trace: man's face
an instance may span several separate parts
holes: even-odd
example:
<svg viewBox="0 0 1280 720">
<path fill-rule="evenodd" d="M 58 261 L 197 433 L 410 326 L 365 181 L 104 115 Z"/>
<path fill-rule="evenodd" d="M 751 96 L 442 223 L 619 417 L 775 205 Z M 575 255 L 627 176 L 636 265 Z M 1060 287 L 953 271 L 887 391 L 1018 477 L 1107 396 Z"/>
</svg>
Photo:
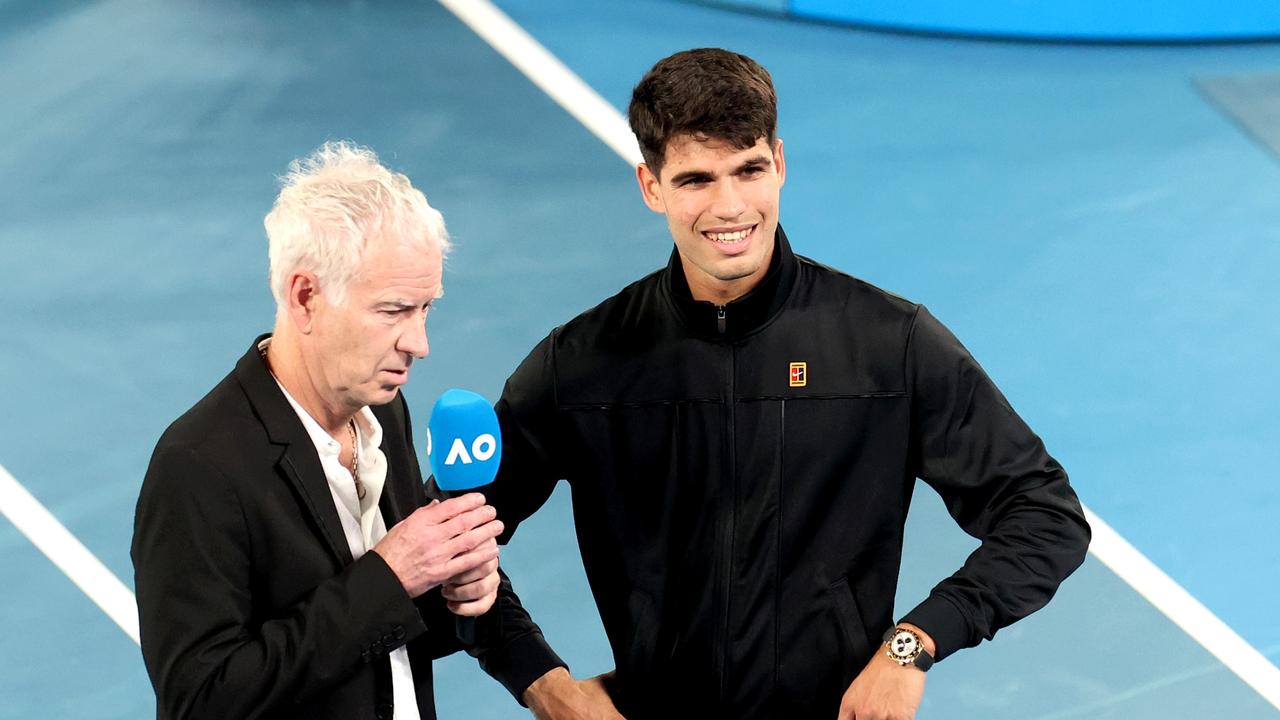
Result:
<svg viewBox="0 0 1280 720">
<path fill-rule="evenodd" d="M 330 403 L 355 409 L 368 405 L 383 405 L 393 400 L 400 386 L 407 382 L 412 361 L 427 356 L 429 349 L 425 324 L 430 303 L 442 294 L 442 256 L 437 250 L 425 248 L 423 244 L 375 238 L 370 245 L 359 273 L 350 281 L 344 305 L 333 305 L 321 294 L 317 296 L 311 336 L 310 360 L 311 374 L 322 387 L 318 388 Z"/>
<path fill-rule="evenodd" d="M 637 175 L 645 202 L 652 210 L 665 215 L 694 298 L 723 304 L 745 294 L 758 284 L 769 268 L 777 225 L 780 190 L 785 180 L 785 162 L 780 139 L 771 149 L 766 138 L 760 138 L 753 146 L 740 150 L 717 138 L 701 140 L 684 134 L 668 141 L 660 176 L 655 176 L 646 164 L 638 166 Z"/>
</svg>

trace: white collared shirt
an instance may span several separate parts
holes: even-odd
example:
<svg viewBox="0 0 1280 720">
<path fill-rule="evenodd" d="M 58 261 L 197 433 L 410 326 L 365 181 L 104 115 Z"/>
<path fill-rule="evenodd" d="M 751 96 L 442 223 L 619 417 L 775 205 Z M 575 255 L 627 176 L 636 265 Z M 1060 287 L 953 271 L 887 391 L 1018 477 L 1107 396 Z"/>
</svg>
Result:
<svg viewBox="0 0 1280 720">
<path fill-rule="evenodd" d="M 291 395 L 277 379 L 277 384 L 303 424 L 318 453 L 353 560 L 360 558 L 386 535 L 387 530 L 383 516 L 378 505 L 387 475 L 386 457 L 380 448 L 383 430 L 372 412 L 366 405 L 356 415 L 359 475 L 367 493 L 363 499 L 358 498 L 354 480 L 349 469 L 342 464 L 339 458 L 341 446 Z M 420 720 L 407 648 L 403 646 L 389 653 L 393 686 L 394 718 L 398 720 Z M 265 349 L 268 339 L 259 348 Z"/>
</svg>

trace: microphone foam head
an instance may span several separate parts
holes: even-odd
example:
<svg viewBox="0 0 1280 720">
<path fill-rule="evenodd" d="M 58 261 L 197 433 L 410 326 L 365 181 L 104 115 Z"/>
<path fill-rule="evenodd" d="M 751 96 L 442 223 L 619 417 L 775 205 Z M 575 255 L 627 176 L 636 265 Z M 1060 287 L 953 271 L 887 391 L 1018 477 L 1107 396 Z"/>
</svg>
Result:
<svg viewBox="0 0 1280 720">
<path fill-rule="evenodd" d="M 502 440 L 497 418 L 490 404 L 483 396 L 467 390 L 451 389 L 443 394 L 434 405 L 428 424 L 428 459 L 438 487 L 445 491 L 467 490 L 489 484 L 495 478 L 501 459 Z"/>
</svg>

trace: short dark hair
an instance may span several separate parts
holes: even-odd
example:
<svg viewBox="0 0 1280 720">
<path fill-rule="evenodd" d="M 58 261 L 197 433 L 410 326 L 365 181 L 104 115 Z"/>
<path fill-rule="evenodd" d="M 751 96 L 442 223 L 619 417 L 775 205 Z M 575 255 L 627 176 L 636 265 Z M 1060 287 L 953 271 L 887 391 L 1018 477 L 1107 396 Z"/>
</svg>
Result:
<svg viewBox="0 0 1280 720">
<path fill-rule="evenodd" d="M 689 135 L 701 139 L 713 138 L 726 141 L 739 150 L 751 147 L 763 136 L 772 147 L 776 138 L 777 115 L 775 90 L 768 72 L 750 57 L 718 48 L 701 48 L 679 52 L 658 62 L 634 88 L 628 111 L 629 123 L 638 140 L 642 156 L 655 175 L 660 172 L 668 142 L 677 135 Z"/>
</svg>

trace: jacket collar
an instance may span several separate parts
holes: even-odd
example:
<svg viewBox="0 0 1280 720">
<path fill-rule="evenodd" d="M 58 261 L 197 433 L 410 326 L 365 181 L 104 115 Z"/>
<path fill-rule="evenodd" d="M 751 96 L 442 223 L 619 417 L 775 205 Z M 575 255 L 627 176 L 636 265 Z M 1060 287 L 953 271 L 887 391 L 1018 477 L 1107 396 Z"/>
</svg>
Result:
<svg viewBox="0 0 1280 720">
<path fill-rule="evenodd" d="M 745 295 L 729 303 L 721 308 L 710 302 L 694 300 L 690 291 L 678 250 L 673 249 L 665 274 L 665 285 L 673 303 L 685 324 L 697 335 L 713 338 L 736 339 L 751 333 L 760 328 L 779 312 L 789 296 L 797 273 L 797 262 L 781 225 L 776 230 L 773 252 L 769 270 L 758 286 Z"/>
<path fill-rule="evenodd" d="M 330 489 L 313 442 L 298 416 L 286 399 L 258 349 L 260 342 L 270 335 L 264 334 L 257 338 L 235 366 L 234 374 L 272 444 L 283 447 L 276 464 L 277 470 L 293 485 L 319 528 L 332 553 L 343 567 L 353 561 Z"/>
</svg>

